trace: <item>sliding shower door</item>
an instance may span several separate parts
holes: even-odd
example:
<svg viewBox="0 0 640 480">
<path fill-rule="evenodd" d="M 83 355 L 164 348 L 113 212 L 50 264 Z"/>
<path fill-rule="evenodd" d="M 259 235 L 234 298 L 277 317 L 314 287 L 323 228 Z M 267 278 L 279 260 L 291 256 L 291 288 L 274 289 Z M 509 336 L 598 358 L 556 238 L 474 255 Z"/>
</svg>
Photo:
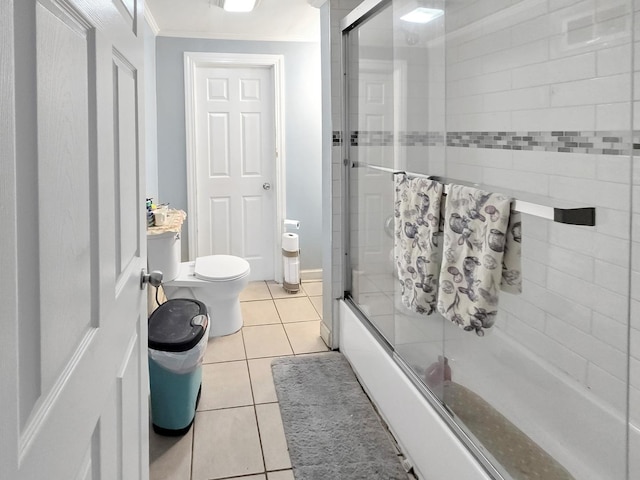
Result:
<svg viewBox="0 0 640 480">
<path fill-rule="evenodd" d="M 401 287 L 397 278 L 394 246 L 396 234 L 395 201 L 394 173 L 407 170 L 434 175 L 444 175 L 445 161 L 445 126 L 444 107 L 445 103 L 444 28 L 443 6 L 434 10 L 436 17 L 429 23 L 408 22 L 401 18 L 412 11 L 411 2 L 388 2 L 383 7 L 350 30 L 345 38 L 347 48 L 348 126 L 346 152 L 350 162 L 349 181 L 350 251 L 351 298 L 377 330 L 423 381 L 429 376 L 432 392 L 442 397 L 442 379 L 433 382 L 442 370 L 433 368 L 443 359 L 443 321 L 428 321 L 404 306 L 401 300 Z"/>
<path fill-rule="evenodd" d="M 632 320 L 631 308 L 640 305 L 638 261 L 631 248 L 640 244 L 637 226 L 640 175 L 632 160 L 640 142 L 637 92 L 634 111 L 634 29 L 634 1 L 438 1 L 388 0 L 344 28 L 347 127 L 343 133 L 348 182 L 348 289 L 352 302 L 409 377 L 493 477 L 520 480 L 629 480 L 640 476 L 640 325 Z M 429 315 L 413 312 L 403 304 L 396 266 L 396 230 L 406 226 L 396 214 L 397 196 L 394 179 L 400 173 L 440 177 L 444 183 L 470 185 L 483 191 L 506 193 L 522 204 L 521 294 L 500 292 L 495 324 L 483 337 L 464 330 L 436 312 Z M 595 225 L 575 225 L 561 211 L 579 208 L 595 210 Z"/>
<path fill-rule="evenodd" d="M 389 4 L 354 30 L 348 36 L 348 74 L 349 130 L 344 138 L 348 143 L 348 155 L 351 163 L 349 188 L 350 244 L 351 279 L 352 283 L 351 293 L 354 300 L 389 343 L 393 344 L 395 340 L 394 323 L 394 303 L 395 281 L 391 274 L 393 269 L 393 185 L 391 173 L 397 164 L 397 149 L 393 142 L 397 132 L 398 116 L 393 48 L 392 8 Z"/>
</svg>

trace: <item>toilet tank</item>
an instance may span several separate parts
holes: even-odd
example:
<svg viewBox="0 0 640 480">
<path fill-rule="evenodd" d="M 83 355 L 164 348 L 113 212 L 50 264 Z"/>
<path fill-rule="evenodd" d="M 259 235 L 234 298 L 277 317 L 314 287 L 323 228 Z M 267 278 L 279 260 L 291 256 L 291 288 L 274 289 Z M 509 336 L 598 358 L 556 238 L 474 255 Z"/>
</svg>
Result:
<svg viewBox="0 0 640 480">
<path fill-rule="evenodd" d="M 179 232 L 165 232 L 156 234 L 147 234 L 147 249 L 148 271 L 160 270 L 163 274 L 163 282 L 174 280 L 177 277 L 181 260 L 181 241 Z"/>
</svg>

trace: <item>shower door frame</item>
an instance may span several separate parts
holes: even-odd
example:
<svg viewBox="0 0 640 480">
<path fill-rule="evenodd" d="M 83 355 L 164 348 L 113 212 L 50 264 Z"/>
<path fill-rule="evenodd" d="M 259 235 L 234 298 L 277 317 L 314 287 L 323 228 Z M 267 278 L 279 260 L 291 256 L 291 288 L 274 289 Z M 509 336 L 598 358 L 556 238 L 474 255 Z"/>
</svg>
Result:
<svg viewBox="0 0 640 480">
<path fill-rule="evenodd" d="M 350 157 L 350 120 L 349 67 L 351 58 L 349 46 L 349 33 L 388 5 L 393 6 L 393 0 L 365 0 L 341 21 L 342 73 L 342 134 L 343 184 L 342 188 L 343 234 L 343 256 L 345 260 L 342 273 L 344 289 L 344 300 L 364 326 L 396 364 L 454 434 L 458 438 L 488 475 L 497 480 L 511 480 L 512 478 L 491 455 L 486 449 L 482 448 L 482 443 L 474 439 L 472 434 L 455 421 L 456 416 L 420 379 L 402 357 L 395 351 L 395 347 L 381 334 L 355 302 L 351 295 L 352 282 L 351 265 L 351 233 L 350 187 L 352 178 L 351 169 L 357 167 Z"/>
</svg>

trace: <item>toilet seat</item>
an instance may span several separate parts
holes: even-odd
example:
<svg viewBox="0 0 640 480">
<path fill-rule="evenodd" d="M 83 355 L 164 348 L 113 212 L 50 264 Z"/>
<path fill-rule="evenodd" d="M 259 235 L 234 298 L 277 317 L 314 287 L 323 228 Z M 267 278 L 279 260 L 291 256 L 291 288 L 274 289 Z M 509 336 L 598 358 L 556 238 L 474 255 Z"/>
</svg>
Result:
<svg viewBox="0 0 640 480">
<path fill-rule="evenodd" d="M 239 279 L 249 274 L 250 270 L 250 266 L 248 262 L 242 258 L 229 255 L 211 255 L 196 258 L 194 272 L 197 279 L 214 282 L 217 281 L 227 281 Z"/>
</svg>

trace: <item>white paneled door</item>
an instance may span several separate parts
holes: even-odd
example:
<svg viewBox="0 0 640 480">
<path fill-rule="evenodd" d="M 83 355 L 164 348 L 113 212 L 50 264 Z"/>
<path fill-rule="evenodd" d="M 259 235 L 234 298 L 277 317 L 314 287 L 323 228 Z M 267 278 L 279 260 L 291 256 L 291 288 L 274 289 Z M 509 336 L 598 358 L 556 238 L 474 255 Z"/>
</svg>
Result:
<svg viewBox="0 0 640 480">
<path fill-rule="evenodd" d="M 275 184 L 275 162 L 276 156 L 274 110 L 273 68 L 268 66 L 242 67 L 197 67 L 195 78 L 195 116 L 197 219 L 197 255 L 228 254 L 244 258 L 251 264 L 251 279 L 256 280 L 269 280 L 274 278 L 274 244 L 276 227 Z"/>
<path fill-rule="evenodd" d="M 394 101 L 394 66 L 392 62 L 362 61 L 358 79 L 357 118 L 357 130 L 365 137 L 359 140 L 359 145 L 357 149 L 358 161 L 368 165 L 396 168 L 397 164 L 394 137 L 397 131 L 395 119 L 396 105 Z M 369 272 L 378 273 L 387 272 L 391 264 L 393 239 L 384 226 L 393 225 L 393 210 L 387 207 L 393 204 L 393 182 L 389 180 L 389 175 L 378 170 L 362 168 L 360 172 L 358 188 L 360 198 L 358 228 L 360 235 L 358 247 L 361 254 L 361 262 Z"/>
<path fill-rule="evenodd" d="M 0 0 L 0 215 L 3 224 L 0 257 L 0 478 L 10 480 L 148 479 L 148 418 L 146 293 L 140 289 L 140 270 L 146 266 L 142 136 L 142 0 Z"/>
</svg>

